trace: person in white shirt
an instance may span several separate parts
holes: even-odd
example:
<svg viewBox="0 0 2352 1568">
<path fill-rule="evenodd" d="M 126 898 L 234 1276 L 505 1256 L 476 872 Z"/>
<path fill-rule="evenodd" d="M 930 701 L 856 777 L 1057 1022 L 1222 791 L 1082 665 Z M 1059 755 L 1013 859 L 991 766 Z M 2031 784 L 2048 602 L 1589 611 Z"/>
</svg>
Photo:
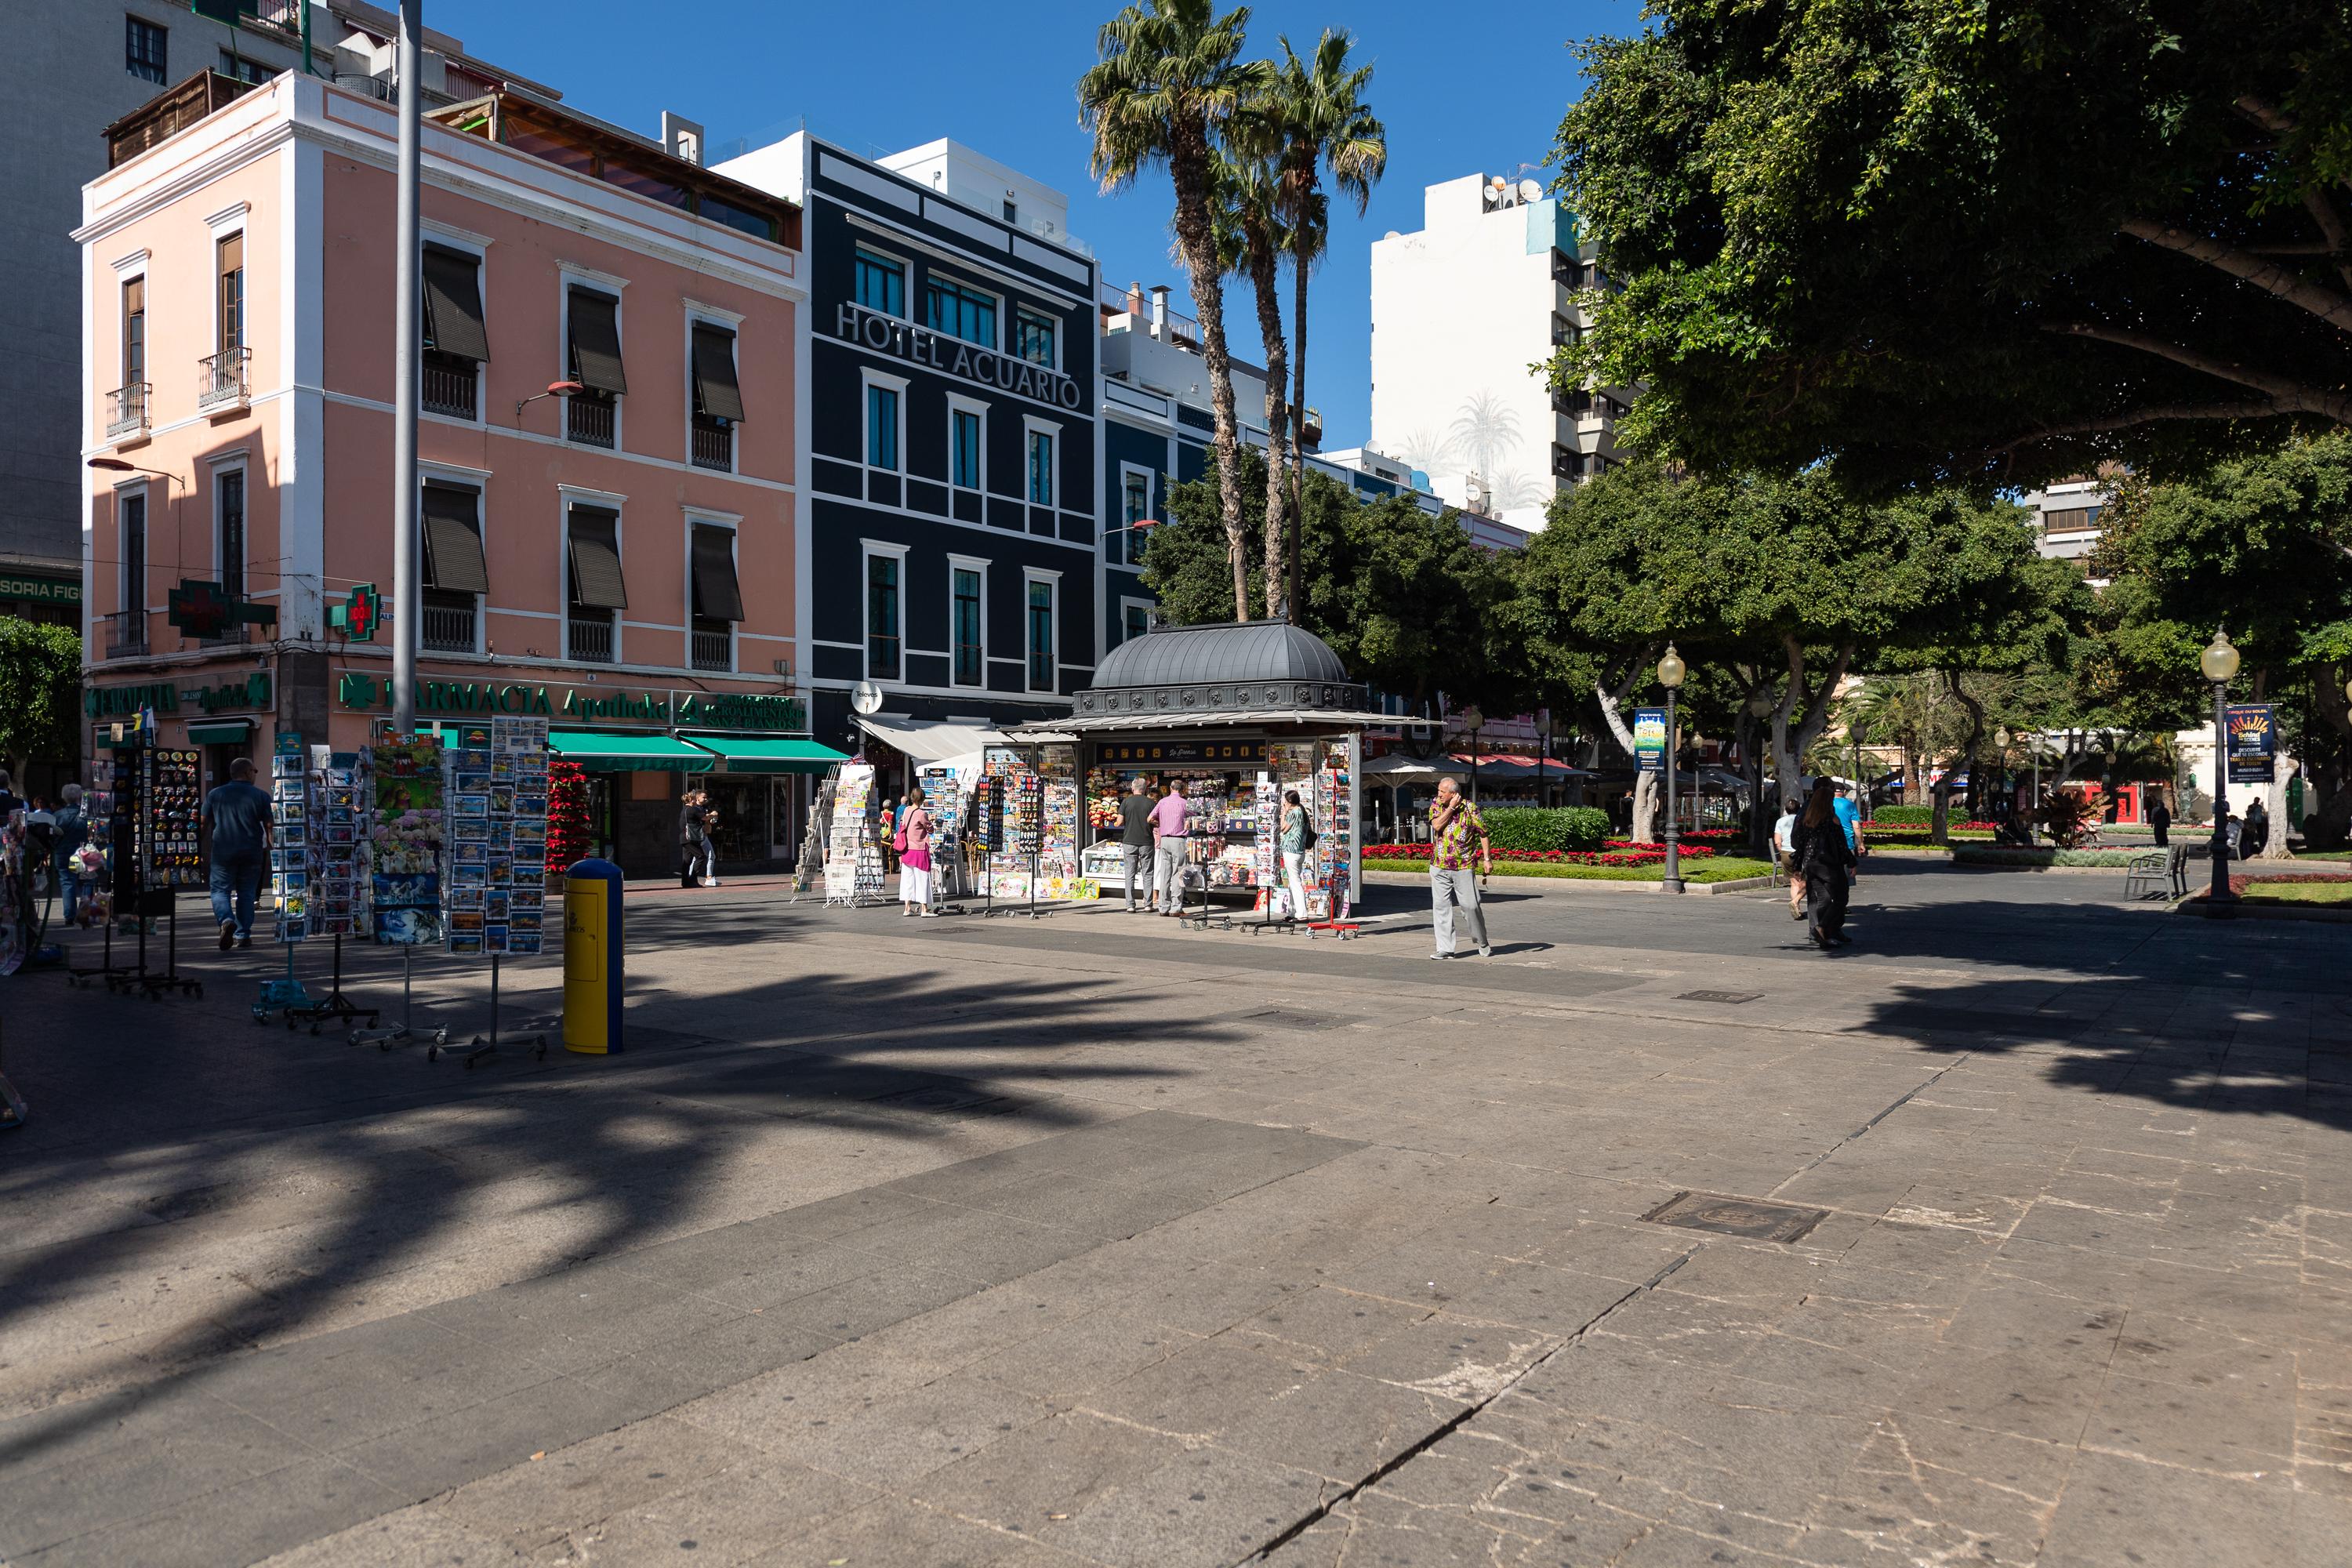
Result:
<svg viewBox="0 0 2352 1568">
<path fill-rule="evenodd" d="M 1804 920 L 1804 877 L 1793 858 L 1794 833 L 1799 818 L 1798 804 L 1792 800 L 1784 800 L 1782 812 L 1774 827 L 1773 841 L 1775 852 L 1789 879 L 1790 915 L 1792 919 Z"/>
</svg>

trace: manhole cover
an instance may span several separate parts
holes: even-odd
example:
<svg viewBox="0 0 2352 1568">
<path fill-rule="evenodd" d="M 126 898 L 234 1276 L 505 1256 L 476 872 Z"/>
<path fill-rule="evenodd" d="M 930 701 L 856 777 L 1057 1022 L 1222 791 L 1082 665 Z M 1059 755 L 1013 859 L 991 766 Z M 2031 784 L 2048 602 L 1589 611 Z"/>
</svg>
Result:
<svg viewBox="0 0 2352 1568">
<path fill-rule="evenodd" d="M 1801 1238 L 1826 1216 L 1828 1211 L 1723 1196 L 1685 1192 L 1678 1194 L 1643 1217 L 1647 1221 L 1766 1241 L 1790 1243 Z"/>
<path fill-rule="evenodd" d="M 1743 1004 L 1759 999 L 1762 993 L 1699 990 L 1676 995 L 1675 1000 L 1732 1005 Z"/>
</svg>

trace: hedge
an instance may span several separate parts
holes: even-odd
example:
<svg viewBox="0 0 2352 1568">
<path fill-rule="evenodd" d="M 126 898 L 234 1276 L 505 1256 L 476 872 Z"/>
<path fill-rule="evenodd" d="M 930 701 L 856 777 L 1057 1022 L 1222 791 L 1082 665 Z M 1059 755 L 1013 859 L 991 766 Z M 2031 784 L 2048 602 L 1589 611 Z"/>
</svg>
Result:
<svg viewBox="0 0 2352 1568">
<path fill-rule="evenodd" d="M 2026 847 L 1966 844 L 1953 846 L 1953 864 L 1961 865 L 2027 867 L 2044 866 L 2095 867 L 2124 869 L 2135 857 L 2148 852 L 2142 848 L 2080 849 L 2069 850 L 2052 847 Z"/>
<path fill-rule="evenodd" d="M 1483 813 L 1491 843 L 1498 850 L 1589 852 L 1600 850 L 1612 827 L 1606 812 L 1593 807 L 1541 808 L 1515 806 L 1493 808 Z"/>
</svg>

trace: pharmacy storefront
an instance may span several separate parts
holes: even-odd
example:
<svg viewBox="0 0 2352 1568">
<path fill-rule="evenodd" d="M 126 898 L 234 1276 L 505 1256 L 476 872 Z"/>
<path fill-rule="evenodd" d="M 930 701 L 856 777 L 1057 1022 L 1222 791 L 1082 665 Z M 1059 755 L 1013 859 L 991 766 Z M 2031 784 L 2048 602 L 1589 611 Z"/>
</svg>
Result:
<svg viewBox="0 0 2352 1568">
<path fill-rule="evenodd" d="M 790 868 L 796 859 L 814 780 L 844 757 L 808 738 L 806 704 L 799 695 L 425 679 L 417 682 L 416 712 L 419 726 L 473 722 L 505 714 L 546 719 L 554 757 L 581 765 L 590 784 L 592 829 L 600 851 L 632 877 L 670 876 L 677 869 L 679 803 L 688 787 L 705 791 L 717 816 L 712 834 L 720 875 Z M 391 715 L 391 684 L 373 671 L 345 670 L 336 676 L 334 700 L 340 746 L 345 714 L 355 727 L 369 728 Z"/>
</svg>

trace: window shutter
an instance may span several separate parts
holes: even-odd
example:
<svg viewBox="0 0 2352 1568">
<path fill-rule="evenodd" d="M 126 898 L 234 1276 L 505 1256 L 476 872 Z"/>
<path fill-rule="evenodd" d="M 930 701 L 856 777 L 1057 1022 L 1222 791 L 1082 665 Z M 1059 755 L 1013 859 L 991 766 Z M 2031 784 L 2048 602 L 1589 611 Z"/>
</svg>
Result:
<svg viewBox="0 0 2352 1568">
<path fill-rule="evenodd" d="M 740 422 L 746 418 L 736 372 L 734 334 L 720 328 L 697 323 L 692 331 L 693 365 L 698 411 L 707 416 Z"/>
<path fill-rule="evenodd" d="M 425 585 L 448 591 L 487 594 L 488 583 L 478 512 L 479 496 L 475 490 L 429 483 L 424 487 L 422 513 L 425 562 Z"/>
<path fill-rule="evenodd" d="M 576 378 L 588 388 L 622 395 L 627 392 L 617 331 L 615 300 L 610 296 L 574 288 L 570 294 L 569 323 L 571 361 Z"/>
<path fill-rule="evenodd" d="M 617 514 L 611 510 L 576 505 L 569 510 L 569 541 L 572 575 L 571 596 L 572 603 L 593 608 L 622 609 L 626 607 L 625 589 L 617 552 Z"/>
<path fill-rule="evenodd" d="M 428 245 L 422 256 L 425 330 L 430 345 L 440 352 L 485 363 L 488 357 L 477 257 Z"/>
<path fill-rule="evenodd" d="M 693 613 L 698 616 L 738 622 L 744 618 L 729 530 L 705 524 L 696 524 L 692 532 Z"/>
</svg>

